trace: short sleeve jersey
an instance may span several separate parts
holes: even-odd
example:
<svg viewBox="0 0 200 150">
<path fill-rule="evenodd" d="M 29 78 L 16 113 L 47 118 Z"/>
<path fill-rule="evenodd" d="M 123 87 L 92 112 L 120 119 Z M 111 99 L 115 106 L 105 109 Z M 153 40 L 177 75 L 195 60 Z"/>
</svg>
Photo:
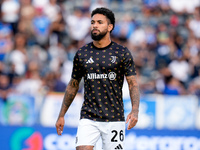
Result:
<svg viewBox="0 0 200 150">
<path fill-rule="evenodd" d="M 120 45 L 112 41 L 107 47 L 102 48 L 98 48 L 94 46 L 92 42 L 91 42 L 78 50 L 74 58 L 73 65 L 72 78 L 79 80 L 84 76 L 84 100 L 81 111 L 81 118 L 85 118 L 90 119 L 96 121 L 106 121 L 104 122 L 113 121 L 124 121 L 124 109 L 122 95 L 122 88 L 124 80 L 124 76 L 136 75 L 136 72 L 134 63 L 133 58 L 130 52 L 127 48 Z"/>
</svg>

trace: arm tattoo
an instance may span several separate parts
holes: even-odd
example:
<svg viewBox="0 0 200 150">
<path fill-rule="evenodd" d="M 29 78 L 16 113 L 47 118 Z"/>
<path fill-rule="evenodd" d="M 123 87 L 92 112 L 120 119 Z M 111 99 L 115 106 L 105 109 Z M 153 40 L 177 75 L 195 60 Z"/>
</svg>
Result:
<svg viewBox="0 0 200 150">
<path fill-rule="evenodd" d="M 139 110 L 139 106 L 140 96 L 139 87 L 138 85 L 136 76 L 132 75 L 133 76 L 127 76 L 126 79 L 128 83 L 129 87 L 130 96 L 132 105 L 132 111 L 137 114 Z"/>
<path fill-rule="evenodd" d="M 74 99 L 74 98 L 76 95 L 79 88 L 79 84 L 80 80 L 77 80 L 72 78 L 69 83 L 66 89 L 65 94 L 63 100 L 63 101 L 60 112 L 59 117 L 64 117 L 64 116 L 71 104 Z"/>
</svg>

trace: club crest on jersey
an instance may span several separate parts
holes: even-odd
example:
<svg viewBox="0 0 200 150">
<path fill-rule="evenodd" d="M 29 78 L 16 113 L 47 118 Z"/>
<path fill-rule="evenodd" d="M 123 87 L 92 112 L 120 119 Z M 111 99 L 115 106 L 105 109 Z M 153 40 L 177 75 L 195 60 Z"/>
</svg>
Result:
<svg viewBox="0 0 200 150">
<path fill-rule="evenodd" d="M 111 56 L 112 59 L 111 62 L 114 63 L 116 62 L 116 56 Z"/>
</svg>

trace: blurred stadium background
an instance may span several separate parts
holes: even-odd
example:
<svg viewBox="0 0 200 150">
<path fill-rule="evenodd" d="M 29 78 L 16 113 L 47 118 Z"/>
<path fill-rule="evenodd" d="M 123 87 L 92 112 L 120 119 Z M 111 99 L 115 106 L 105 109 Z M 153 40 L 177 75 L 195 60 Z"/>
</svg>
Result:
<svg viewBox="0 0 200 150">
<path fill-rule="evenodd" d="M 76 130 L 78 122 L 80 109 L 83 99 L 83 86 L 81 82 L 80 89 L 66 116 L 66 124 L 64 130 L 63 136 L 57 136 L 55 127 L 54 127 L 60 108 L 65 88 L 69 81 L 71 73 L 73 57 L 78 48 L 91 41 L 89 28 L 90 26 L 90 14 L 93 9 L 97 7 L 104 6 L 113 10 L 116 15 L 116 25 L 112 35 L 113 40 L 129 48 L 133 55 L 136 64 L 138 80 L 140 85 L 141 99 L 139 118 L 137 126 L 133 129 L 126 132 L 126 150 L 200 150 L 200 0 L 0 0 L 0 10 L 1 14 L 0 19 L 0 150 L 74 150 Z M 128 88 L 125 80 L 123 92 L 124 98 L 125 116 L 130 110 L 130 100 L 128 94 Z M 100 142 L 98 142 L 97 150 L 101 149 Z"/>
</svg>

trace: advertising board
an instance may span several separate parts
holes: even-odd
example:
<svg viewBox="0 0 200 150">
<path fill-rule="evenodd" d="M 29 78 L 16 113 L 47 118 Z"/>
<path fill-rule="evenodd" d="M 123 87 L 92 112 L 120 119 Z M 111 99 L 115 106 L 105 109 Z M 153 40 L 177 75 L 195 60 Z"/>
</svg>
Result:
<svg viewBox="0 0 200 150">
<path fill-rule="evenodd" d="M 64 127 L 64 131 L 62 136 L 58 136 L 56 133 L 56 129 L 52 127 L 32 126 L 33 127 L 5 126 L 0 126 L 0 134 L 1 132 L 0 141 L 0 149 L 5 150 L 75 150 L 76 128 L 72 128 Z M 200 150 L 200 130 L 158 130 L 152 129 L 154 130 L 138 129 L 133 129 L 131 130 L 126 130 L 125 145 L 124 149 L 127 150 Z M 96 150 L 101 150 L 101 141 L 99 141 L 96 147 Z"/>
</svg>

